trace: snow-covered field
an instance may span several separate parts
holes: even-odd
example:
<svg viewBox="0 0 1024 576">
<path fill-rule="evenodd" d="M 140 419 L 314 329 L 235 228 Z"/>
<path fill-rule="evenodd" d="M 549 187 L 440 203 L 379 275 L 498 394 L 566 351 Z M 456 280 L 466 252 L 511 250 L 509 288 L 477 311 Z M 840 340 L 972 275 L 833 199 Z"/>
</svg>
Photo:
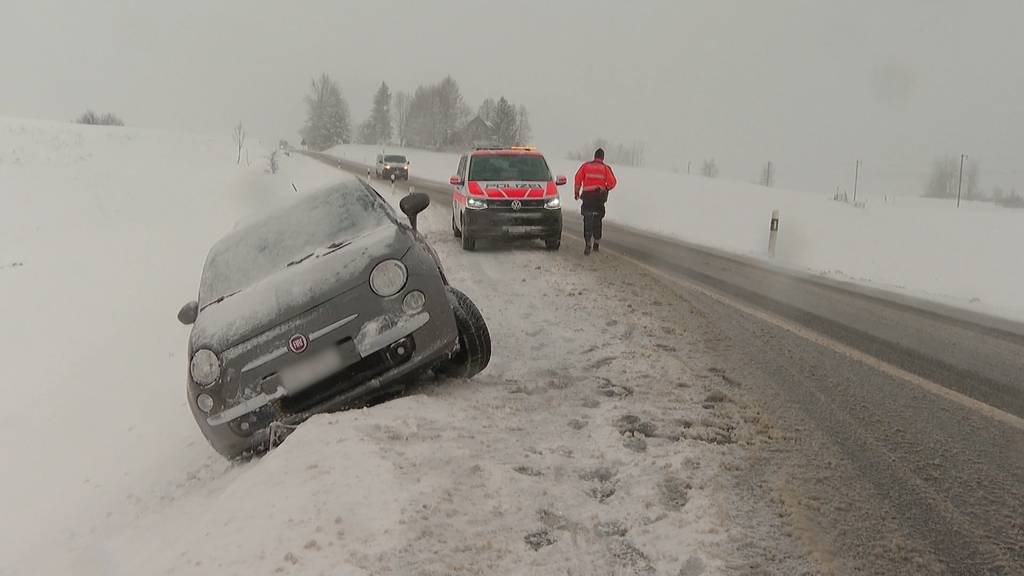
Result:
<svg viewBox="0 0 1024 576">
<path fill-rule="evenodd" d="M 0 510 L 0 575 L 297 574 L 713 574 L 742 554 L 736 531 L 771 534 L 774 520 L 738 527 L 726 523 L 738 495 L 725 493 L 722 478 L 743 465 L 744 450 L 770 433 L 770 428 L 705 361 L 697 308 L 674 292 L 614 258 L 583 260 L 571 249 L 554 255 L 529 244 L 512 250 L 463 253 L 450 235 L 446 206 L 432 207 L 421 220 L 422 229 L 439 253 L 451 280 L 476 300 L 490 325 L 496 355 L 487 371 L 471 382 L 445 381 L 425 385 L 420 394 L 365 410 L 315 417 L 265 459 L 229 466 L 205 444 L 184 402 L 186 328 L 174 320 L 178 307 L 195 293 L 205 251 L 236 222 L 294 195 L 292 181 L 302 190 L 339 178 L 339 173 L 305 157 L 284 158 L 279 175 L 236 165 L 229 138 L 78 126 L 0 119 L 0 341 L 6 378 L 0 417 Z"/>
<path fill-rule="evenodd" d="M 896 290 L 989 313 L 1024 319 L 1024 304 L 1019 295 L 1024 282 L 1024 266 L 1020 266 L 1024 234 L 1024 210 L 1008 210 L 986 203 L 964 203 L 958 210 L 952 202 L 909 196 L 884 199 L 868 195 L 863 209 L 832 200 L 831 193 L 818 195 L 758 186 L 743 182 L 704 178 L 649 169 L 615 167 L 620 184 L 609 200 L 608 220 L 747 256 L 767 258 L 768 230 L 772 209 L 780 209 L 781 219 L 777 250 L 777 263 L 805 271 Z M 443 182 L 457 169 L 458 155 L 389 147 L 387 151 L 408 154 L 412 175 Z M 372 164 L 379 147 L 358 145 L 340 145 L 327 152 L 347 159 Z M 571 181 L 578 164 L 549 153 L 548 160 L 556 174 L 566 175 Z M 562 201 L 573 206 L 571 185 L 561 188 Z"/>
</svg>

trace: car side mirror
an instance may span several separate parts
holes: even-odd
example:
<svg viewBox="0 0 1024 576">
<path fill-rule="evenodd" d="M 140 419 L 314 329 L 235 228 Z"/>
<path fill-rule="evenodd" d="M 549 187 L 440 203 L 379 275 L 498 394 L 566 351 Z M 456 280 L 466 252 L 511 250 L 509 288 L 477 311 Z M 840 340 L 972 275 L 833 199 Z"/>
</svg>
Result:
<svg viewBox="0 0 1024 576">
<path fill-rule="evenodd" d="M 399 205 L 401 210 L 409 219 L 411 227 L 415 230 L 417 229 L 417 218 L 418 214 L 426 209 L 430 205 L 430 200 L 429 196 L 423 193 L 411 193 L 402 198 Z"/>
<path fill-rule="evenodd" d="M 451 176 L 449 180 L 450 184 L 454 186 L 458 186 L 462 185 L 463 182 L 459 176 Z"/>
<path fill-rule="evenodd" d="M 558 186 L 564 185 L 567 183 L 567 179 L 565 175 L 560 175 L 556 177 L 555 184 Z"/>
<path fill-rule="evenodd" d="M 193 300 L 185 304 L 178 313 L 177 317 L 180 322 L 185 325 L 190 325 L 194 324 L 198 316 L 199 306 L 197 301 Z"/>
</svg>

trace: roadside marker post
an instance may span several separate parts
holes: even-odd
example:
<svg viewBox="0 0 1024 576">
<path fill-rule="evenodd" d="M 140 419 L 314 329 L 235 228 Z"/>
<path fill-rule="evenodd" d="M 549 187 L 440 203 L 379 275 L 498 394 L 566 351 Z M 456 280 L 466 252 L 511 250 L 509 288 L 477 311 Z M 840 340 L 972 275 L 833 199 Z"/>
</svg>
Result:
<svg viewBox="0 0 1024 576">
<path fill-rule="evenodd" d="M 776 252 L 776 244 L 779 225 L 779 209 L 774 209 L 771 215 L 770 228 L 769 245 L 768 249 L 770 258 L 774 259 Z"/>
</svg>

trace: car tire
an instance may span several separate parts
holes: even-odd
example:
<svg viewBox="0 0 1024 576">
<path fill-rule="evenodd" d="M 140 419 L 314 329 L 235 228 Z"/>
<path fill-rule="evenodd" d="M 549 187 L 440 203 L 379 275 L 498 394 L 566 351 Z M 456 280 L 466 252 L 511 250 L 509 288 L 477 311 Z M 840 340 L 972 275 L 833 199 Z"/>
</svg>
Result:
<svg viewBox="0 0 1024 576">
<path fill-rule="evenodd" d="M 550 251 L 555 251 L 559 250 L 561 241 L 560 237 L 553 239 L 545 239 L 545 245 L 546 249 Z"/>
<path fill-rule="evenodd" d="M 462 246 L 463 250 L 467 251 L 471 251 L 475 250 L 475 239 L 470 236 L 469 232 L 463 229 L 461 237 L 462 241 Z"/>
<path fill-rule="evenodd" d="M 444 375 L 456 378 L 471 378 L 485 369 L 489 362 L 491 354 L 491 342 L 488 328 L 480 311 L 468 296 L 453 287 L 446 286 L 447 297 L 454 314 L 458 333 L 458 351 L 448 360 L 442 364 L 439 370 Z"/>
<path fill-rule="evenodd" d="M 452 226 L 453 234 L 455 238 L 462 238 L 462 233 L 457 226 L 454 212 L 453 211 L 452 220 Z"/>
</svg>

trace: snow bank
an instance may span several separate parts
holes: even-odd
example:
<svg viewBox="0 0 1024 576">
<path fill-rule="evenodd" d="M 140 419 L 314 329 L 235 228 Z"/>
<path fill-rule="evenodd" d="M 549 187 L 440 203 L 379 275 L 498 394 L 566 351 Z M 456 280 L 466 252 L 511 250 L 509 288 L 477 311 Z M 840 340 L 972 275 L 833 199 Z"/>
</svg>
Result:
<svg viewBox="0 0 1024 576">
<path fill-rule="evenodd" d="M 157 495 L 167 494 L 200 470 L 225 467 L 197 431 L 184 399 L 186 329 L 174 320 L 179 306 L 195 296 L 206 251 L 241 218 L 253 216 L 293 196 L 292 181 L 301 189 L 338 179 L 338 172 L 301 157 L 283 158 L 279 174 L 265 172 L 266 152 L 250 146 L 253 167 L 236 166 L 231 139 L 120 128 L 89 127 L 15 119 L 0 119 L 0 338 L 5 376 L 4 401 L 0 406 L 0 446 L 4 470 L 0 480 L 0 508 L 5 512 L 0 532 L 0 574 L 84 573 L 78 566 L 38 566 L 65 558 L 53 549 L 70 549 L 135 517 Z"/>
<path fill-rule="evenodd" d="M 774 208 L 782 212 L 776 262 L 797 269 L 886 288 L 1009 317 L 1024 318 L 1024 306 L 1019 295 L 1024 282 L 1024 267 L 1019 265 L 1024 238 L 1024 211 L 998 208 L 987 203 L 965 203 L 958 210 L 953 202 L 914 197 L 868 198 L 866 206 L 860 209 L 825 196 L 764 187 L 747 183 L 676 174 L 649 169 L 615 167 L 620 186 L 610 195 L 608 220 L 748 256 L 766 258 L 770 215 Z M 444 182 L 456 171 L 459 155 L 389 147 L 387 151 L 406 154 L 411 162 L 411 175 Z M 341 145 L 328 152 L 347 159 L 372 164 L 379 146 Z M 556 175 L 574 176 L 578 163 L 549 155 L 548 160 Z M 573 207 L 571 185 L 561 188 L 562 202 Z"/>
<path fill-rule="evenodd" d="M 340 177 L 337 171 L 301 156 L 283 159 L 281 174 L 271 176 L 261 166 L 238 167 L 229 139 L 0 119 L 0 337 L 7 380 L 0 416 L 0 510 L 0 575 L 44 574 L 109 575 L 166 574 L 396 574 L 448 572 L 516 574 L 612 573 L 674 573 L 704 556 L 712 571 L 726 562 L 714 549 L 730 541 L 715 478 L 726 465 L 735 468 L 739 446 L 652 437 L 640 452 L 625 445 L 618 423 L 626 412 L 669 421 L 705 419 L 702 354 L 685 327 L 688 314 L 664 318 L 668 290 L 636 283 L 613 262 L 595 269 L 576 257 L 526 250 L 494 255 L 463 252 L 451 235 L 444 206 L 423 213 L 420 227 L 446 263 L 449 277 L 474 297 L 489 319 L 498 357 L 472 382 L 446 381 L 415 396 L 365 410 L 318 417 L 305 423 L 269 456 L 247 464 L 228 465 L 206 445 L 184 401 L 186 329 L 174 320 L 179 304 L 194 297 L 206 250 L 239 220 L 294 197 L 293 181 L 301 191 Z M 500 288 L 515 284 L 546 297 L 541 309 L 508 299 Z M 715 412 L 740 437 L 746 420 L 731 406 Z M 596 304 L 641 288 L 647 292 L 625 309 Z M 593 301 L 577 299 L 584 286 L 596 295 Z M 650 352 L 672 341 L 674 354 Z"/>
</svg>

